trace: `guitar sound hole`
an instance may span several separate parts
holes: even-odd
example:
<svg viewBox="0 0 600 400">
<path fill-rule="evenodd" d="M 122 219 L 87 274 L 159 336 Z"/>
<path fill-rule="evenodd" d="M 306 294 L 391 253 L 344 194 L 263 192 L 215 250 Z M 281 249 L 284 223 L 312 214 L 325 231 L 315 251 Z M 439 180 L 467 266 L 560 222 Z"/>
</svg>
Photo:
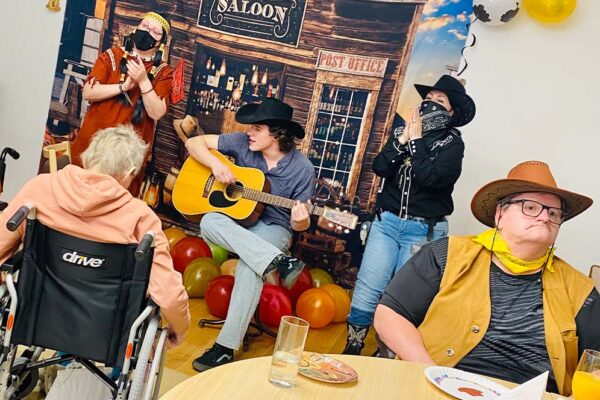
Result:
<svg viewBox="0 0 600 400">
<path fill-rule="evenodd" d="M 239 182 L 237 182 L 233 184 L 229 184 L 226 188 L 225 192 L 228 198 L 233 199 L 238 199 L 242 197 L 243 189 L 243 185 Z"/>
</svg>

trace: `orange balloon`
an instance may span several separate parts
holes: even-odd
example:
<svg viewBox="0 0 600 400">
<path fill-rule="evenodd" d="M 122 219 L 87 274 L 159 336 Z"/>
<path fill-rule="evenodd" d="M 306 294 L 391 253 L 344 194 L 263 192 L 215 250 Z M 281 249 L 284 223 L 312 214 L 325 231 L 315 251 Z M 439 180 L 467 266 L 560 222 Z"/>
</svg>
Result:
<svg viewBox="0 0 600 400">
<path fill-rule="evenodd" d="M 296 304 L 296 312 L 297 316 L 309 322 L 311 328 L 320 328 L 325 326 L 333 320 L 335 313 L 335 303 L 333 297 L 325 290 L 318 288 L 312 288 L 302 293 L 299 298 Z"/>
<path fill-rule="evenodd" d="M 235 274 L 237 266 L 239 260 L 237 259 L 230 259 L 223 262 L 220 267 L 221 273 L 221 275 L 226 275 L 235 276 Z"/>
<path fill-rule="evenodd" d="M 163 231 L 167 238 L 169 246 L 169 250 L 171 251 L 179 240 L 184 239 L 182 238 L 188 237 L 187 236 L 184 231 L 176 227 L 172 227 L 168 228 Z"/>
<path fill-rule="evenodd" d="M 322 285 L 322 289 L 328 292 L 332 297 L 334 301 L 335 307 L 335 311 L 334 316 L 332 322 L 345 322 L 350 311 L 351 299 L 349 295 L 346 290 L 339 286 L 334 284 L 328 284 L 323 286 Z"/>
</svg>

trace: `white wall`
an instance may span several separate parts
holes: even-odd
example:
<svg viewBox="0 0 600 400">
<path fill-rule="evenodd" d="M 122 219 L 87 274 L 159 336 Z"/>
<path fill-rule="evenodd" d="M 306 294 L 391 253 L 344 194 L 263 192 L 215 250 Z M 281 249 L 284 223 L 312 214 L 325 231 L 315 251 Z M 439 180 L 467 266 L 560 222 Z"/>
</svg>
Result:
<svg viewBox="0 0 600 400">
<path fill-rule="evenodd" d="M 470 212 L 470 201 L 475 191 L 488 181 L 505 177 L 511 167 L 524 160 L 542 160 L 548 162 L 560 187 L 591 196 L 596 202 L 588 211 L 563 225 L 557 241 L 557 254 L 587 274 L 592 263 L 600 264 L 600 238 L 597 225 L 600 221 L 600 166 L 598 148 L 600 144 L 600 47 L 597 42 L 600 35 L 600 0 L 579 0 L 573 15 L 558 25 L 544 25 L 533 19 L 522 9 L 516 19 L 502 27 L 489 27 L 479 22 L 474 23 L 471 31 L 478 38 L 475 47 L 465 51 L 468 67 L 463 76 L 467 82 L 467 90 L 477 102 L 477 114 L 473 122 L 462 130 L 466 145 L 463 173 L 455 190 L 456 211 L 451 219 L 451 231 L 455 234 L 476 233 L 485 227 L 477 222 Z"/>
<path fill-rule="evenodd" d="M 62 10 L 58 12 L 49 11 L 45 6 L 46 1 L 9 1 L 3 4 L 0 20 L 0 48 L 4 57 L 0 65 L 0 150 L 7 146 L 13 147 L 21 154 L 21 158 L 15 161 L 7 157 L 7 165 L 4 192 L 0 198 L 7 202 L 24 183 L 36 174 L 40 157 L 45 123 L 48 113 L 51 92 L 66 4 L 66 0 L 60 2 Z"/>
</svg>

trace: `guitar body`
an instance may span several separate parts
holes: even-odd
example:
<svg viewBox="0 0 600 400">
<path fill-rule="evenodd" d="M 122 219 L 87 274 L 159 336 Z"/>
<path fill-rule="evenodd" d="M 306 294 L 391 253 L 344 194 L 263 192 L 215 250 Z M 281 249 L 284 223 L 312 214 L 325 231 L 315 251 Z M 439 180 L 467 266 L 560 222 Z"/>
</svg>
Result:
<svg viewBox="0 0 600 400">
<path fill-rule="evenodd" d="M 236 166 L 227 158 L 216 150 L 210 150 L 213 154 L 229 167 L 236 178 L 236 184 L 225 184 L 217 181 L 212 174 L 212 170 L 190 157 L 185 162 L 174 185 L 172 197 L 173 204 L 178 211 L 191 221 L 198 221 L 202 215 L 211 212 L 219 212 L 227 215 L 245 226 L 251 225 L 257 221 L 264 207 L 263 203 L 240 197 L 244 187 L 259 191 L 268 192 L 270 188 L 269 183 L 262 171 L 256 169 Z"/>
</svg>

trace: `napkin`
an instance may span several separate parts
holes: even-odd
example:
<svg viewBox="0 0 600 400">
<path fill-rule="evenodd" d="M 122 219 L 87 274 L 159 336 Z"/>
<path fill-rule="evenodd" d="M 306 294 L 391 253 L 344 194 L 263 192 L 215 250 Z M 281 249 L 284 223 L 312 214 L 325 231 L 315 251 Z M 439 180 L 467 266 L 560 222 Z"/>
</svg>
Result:
<svg viewBox="0 0 600 400">
<path fill-rule="evenodd" d="M 547 384 L 549 372 L 547 371 L 532 379 L 516 387 L 497 398 L 497 400 L 542 400 Z"/>
</svg>

